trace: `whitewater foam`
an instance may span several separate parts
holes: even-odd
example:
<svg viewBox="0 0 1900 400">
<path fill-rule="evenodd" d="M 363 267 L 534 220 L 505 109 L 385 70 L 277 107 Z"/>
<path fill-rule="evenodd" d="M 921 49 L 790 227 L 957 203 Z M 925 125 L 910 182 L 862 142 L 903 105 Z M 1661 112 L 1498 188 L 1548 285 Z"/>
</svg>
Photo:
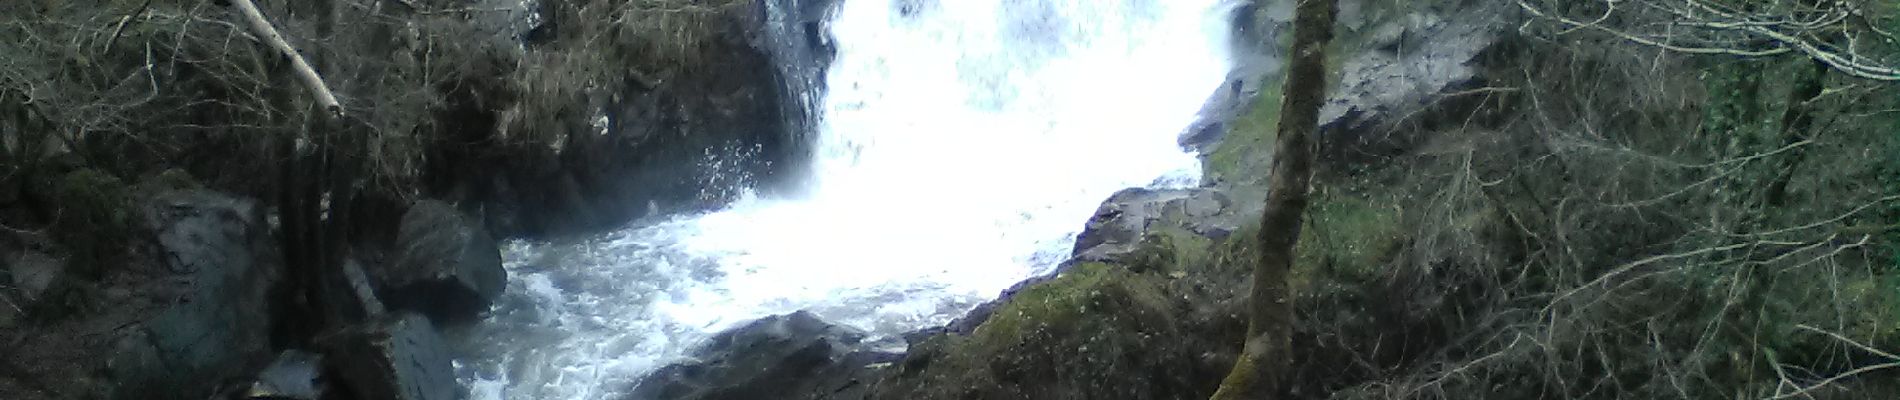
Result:
<svg viewBox="0 0 1900 400">
<path fill-rule="evenodd" d="M 1227 52 L 1233 0 L 844 0 L 830 26 L 839 53 L 827 73 L 809 182 L 795 193 L 775 198 L 748 196 L 717 212 L 677 217 L 568 243 L 510 243 L 504 252 L 511 279 L 508 290 L 458 370 L 480 399 L 599 398 L 626 391 L 643 374 L 683 358 L 711 334 L 758 317 L 801 310 L 887 338 L 949 321 L 1018 281 L 1047 272 L 1067 256 L 1076 234 L 1101 200 L 1126 186 L 1188 186 L 1199 182 L 1198 162 L 1175 142 L 1231 68 Z"/>
</svg>

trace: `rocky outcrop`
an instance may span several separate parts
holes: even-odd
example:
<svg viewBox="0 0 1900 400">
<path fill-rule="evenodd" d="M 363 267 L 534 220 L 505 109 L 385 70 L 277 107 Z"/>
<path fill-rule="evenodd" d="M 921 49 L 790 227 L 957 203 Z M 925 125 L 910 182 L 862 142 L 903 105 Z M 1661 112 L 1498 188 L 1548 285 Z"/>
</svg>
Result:
<svg viewBox="0 0 1900 400">
<path fill-rule="evenodd" d="M 60 260 L 39 252 L 57 249 L 51 242 L 17 253 L 5 263 L 13 280 L 30 287 L 7 297 L 34 298 L 40 305 L 23 325 L 0 330 L 0 377 L 0 398 L 84 398 L 203 399 L 215 392 L 222 383 L 248 374 L 270 361 L 285 275 L 280 254 L 261 207 L 250 201 L 210 192 L 184 191 L 158 194 L 136 210 L 128 236 L 137 242 L 122 254 L 95 259 L 108 267 L 85 273 L 60 267 Z"/>
<path fill-rule="evenodd" d="M 372 281 L 380 299 L 392 308 L 419 311 L 442 323 L 471 321 L 488 309 L 491 303 L 506 287 L 506 272 L 502 266 L 497 241 L 480 226 L 449 205 L 438 201 L 424 200 L 416 203 L 403 215 L 394 248 L 396 256 L 392 261 L 370 271 Z"/>
<path fill-rule="evenodd" d="M 332 377 L 336 389 L 360 399 L 415 400 L 452 400 L 462 398 L 463 394 L 453 375 L 452 357 L 446 344 L 426 317 L 412 313 L 401 313 L 368 324 L 353 327 L 335 336 L 322 339 L 325 350 L 325 374 Z"/>
<path fill-rule="evenodd" d="M 909 353 L 882 378 L 867 399 L 1048 398 L 1184 399 L 1205 398 L 1228 366 L 1242 328 L 1231 307 L 1244 276 L 1217 269 L 1213 256 L 1246 216 L 1218 189 L 1159 190 L 1132 188 L 1113 195 L 1100 206 L 1077 239 L 1073 258 L 1058 268 L 1058 274 L 1025 280 L 945 327 L 908 334 Z"/>
<path fill-rule="evenodd" d="M 755 47 L 766 49 L 778 71 L 782 88 L 780 104 L 788 125 L 794 129 L 793 143 L 811 143 L 809 133 L 815 132 L 816 111 L 824 91 L 824 74 L 835 55 L 836 48 L 829 34 L 828 21 L 836 11 L 838 0 L 761 0 L 756 3 L 759 34 L 754 35 Z"/>
<path fill-rule="evenodd" d="M 1394 124 L 1405 123 L 1428 125 L 1469 122 L 1474 107 L 1496 92 L 1480 89 L 1486 80 L 1479 64 L 1481 54 L 1498 42 L 1503 23 L 1489 7 L 1465 6 L 1461 9 L 1440 9 L 1423 7 L 1391 17 L 1375 19 L 1361 16 L 1357 6 L 1342 12 L 1341 25 L 1358 39 L 1352 48 L 1364 49 L 1338 65 L 1339 77 L 1328 102 L 1322 107 L 1320 121 L 1327 134 L 1322 136 L 1322 149 L 1330 150 L 1326 157 L 1336 160 L 1348 158 L 1349 154 L 1386 154 L 1410 148 L 1426 138 L 1395 134 Z M 1404 129 L 1410 132 L 1426 132 L 1430 129 Z"/>
<path fill-rule="evenodd" d="M 621 46 L 631 59 L 609 61 L 640 64 L 604 66 L 628 72 L 572 98 L 549 99 L 566 105 L 548 106 L 550 122 L 514 130 L 553 131 L 559 139 L 508 148 L 502 126 L 521 121 L 480 104 L 470 104 L 463 114 L 442 117 L 466 122 L 461 141 L 432 158 L 432 189 L 477 211 L 493 231 L 504 237 L 546 236 L 610 228 L 637 218 L 720 206 L 748 188 L 771 190 L 790 171 L 798 171 L 815 118 L 812 111 L 822 90 L 822 74 L 833 52 L 823 25 L 831 0 L 748 0 L 709 4 L 686 12 L 692 32 L 660 31 L 664 38 L 632 37 L 616 28 L 611 43 L 582 42 L 579 25 L 558 20 L 569 14 L 543 12 L 542 25 L 532 28 L 526 58 L 533 60 L 543 51 L 563 51 L 575 47 Z M 652 54 L 641 46 L 680 40 L 672 35 L 692 35 L 691 53 L 678 59 Z M 566 7 L 560 4 L 539 3 L 543 9 Z"/>
<path fill-rule="evenodd" d="M 909 352 L 874 388 L 869 399 L 956 399 L 979 398 L 1036 399 L 1205 399 L 1218 377 L 1219 362 L 1207 362 L 1205 354 L 1224 350 L 1188 333 L 1199 322 L 1186 318 L 1184 307 L 1169 290 L 1169 278 L 1155 274 L 1135 273 L 1121 266 L 1101 263 L 1081 263 L 1051 280 L 1025 288 L 1002 304 L 984 321 L 968 333 L 934 335 L 912 345 Z"/>
<path fill-rule="evenodd" d="M 1116 193 L 1101 205 L 1078 236 L 1072 257 L 1081 261 L 1110 262 L 1138 265 L 1133 258 L 1140 257 L 1145 242 L 1150 235 L 1190 234 L 1215 239 L 1223 238 L 1230 234 L 1242 223 L 1233 211 L 1232 202 L 1221 190 L 1207 188 L 1163 190 L 1131 188 Z"/>
<path fill-rule="evenodd" d="M 159 197 L 145 212 L 146 223 L 153 227 L 162 267 L 186 284 L 173 291 L 160 290 L 153 294 L 172 298 L 153 318 L 137 323 L 114 345 L 116 356 L 109 366 L 119 396 L 144 398 L 155 393 L 172 393 L 182 398 L 205 392 L 192 386 L 211 385 L 230 377 L 233 372 L 247 371 L 268 360 L 273 351 L 271 337 L 279 287 L 286 275 L 261 208 L 252 202 L 207 192 L 180 192 Z"/>
<path fill-rule="evenodd" d="M 643 379 L 630 398 L 638 400 L 722 400 L 777 399 L 829 400 L 860 399 L 883 367 L 899 355 L 862 350 L 863 332 L 826 322 L 811 313 L 801 312 L 764 318 L 715 336 L 691 361 L 667 366 Z"/>
</svg>

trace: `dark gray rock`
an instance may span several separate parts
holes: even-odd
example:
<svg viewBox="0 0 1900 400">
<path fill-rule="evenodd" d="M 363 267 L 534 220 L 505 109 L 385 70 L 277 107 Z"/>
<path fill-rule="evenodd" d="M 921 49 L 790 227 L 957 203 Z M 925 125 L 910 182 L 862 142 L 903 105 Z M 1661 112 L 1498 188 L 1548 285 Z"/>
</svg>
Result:
<svg viewBox="0 0 1900 400">
<path fill-rule="evenodd" d="M 379 297 L 392 309 L 419 311 L 441 323 L 457 323 L 473 320 L 488 309 L 491 303 L 506 287 L 506 271 L 502 268 L 497 241 L 480 226 L 446 203 L 424 200 L 416 203 L 403 215 L 398 234 L 394 260 L 369 272 Z"/>
<path fill-rule="evenodd" d="M 450 197 L 478 212 L 498 235 L 506 237 L 543 237 L 611 229 L 636 219 L 721 207 L 749 189 L 771 192 L 806 160 L 824 73 L 833 51 L 823 21 L 832 0 L 760 0 L 741 7 L 719 7 L 721 15 L 707 17 L 691 65 L 629 66 L 626 82 L 606 84 L 578 97 L 542 129 L 561 136 L 554 146 L 485 148 L 475 145 L 433 158 L 440 165 L 433 177 Z M 539 14 L 541 25 L 528 34 L 531 49 L 571 46 L 625 46 L 627 51 L 646 51 L 644 42 L 558 43 L 579 36 L 557 34 L 564 14 Z M 488 126 L 471 126 L 469 143 L 516 143 Z"/>
<path fill-rule="evenodd" d="M 637 400 L 860 399 L 883 365 L 899 359 L 901 355 L 861 350 L 864 332 L 828 323 L 809 313 L 802 312 L 765 318 L 717 335 L 697 353 L 696 360 L 667 366 L 644 378 L 630 398 Z"/>
<path fill-rule="evenodd" d="M 145 210 L 145 222 L 153 228 L 158 248 L 168 293 L 149 293 L 161 302 L 151 309 L 157 314 L 114 331 L 121 333 L 112 346 L 115 352 L 107 367 L 114 398 L 203 398 L 219 382 L 254 371 L 272 357 L 271 338 L 274 311 L 285 275 L 280 256 L 261 209 L 253 202 L 208 192 L 177 192 L 162 195 Z M 142 309 L 131 304 L 119 304 L 125 313 Z"/>
<path fill-rule="evenodd" d="M 326 375 L 333 377 L 334 388 L 360 399 L 415 400 L 450 400 L 462 398 L 463 394 L 453 375 L 452 357 L 447 346 L 427 318 L 416 313 L 399 313 L 365 325 L 357 326 L 323 340 Z"/>
<path fill-rule="evenodd" d="M 291 350 L 279 354 L 278 358 L 258 374 L 256 378 L 239 398 L 257 400 L 317 400 L 323 398 L 324 386 L 321 380 L 322 356 L 303 351 Z"/>
<path fill-rule="evenodd" d="M 824 91 L 824 74 L 835 56 L 836 48 L 827 25 L 830 18 L 836 11 L 837 0 L 765 0 L 756 2 L 758 9 L 755 16 L 761 22 L 756 24 L 758 31 L 753 36 L 754 46 L 766 50 L 778 72 L 782 87 L 780 103 L 787 124 L 800 134 L 793 143 L 806 143 L 804 133 L 815 131 L 816 109 Z"/>
<path fill-rule="evenodd" d="M 65 274 L 66 263 L 56 255 L 46 250 L 51 244 L 44 235 L 21 232 L 7 233 L 0 230 L 0 328 L 12 327 L 29 317 L 39 301 L 47 296 Z"/>
<path fill-rule="evenodd" d="M 1327 133 L 1322 138 L 1322 148 L 1331 149 L 1325 156 L 1334 159 L 1346 159 L 1348 153 L 1383 154 L 1405 150 L 1426 138 L 1402 135 L 1390 127 L 1400 123 L 1432 124 L 1468 122 L 1471 109 L 1485 98 L 1488 92 L 1464 92 L 1482 85 L 1485 80 L 1478 62 L 1481 55 L 1495 44 L 1506 26 L 1498 16 L 1512 13 L 1491 12 L 1487 6 L 1450 10 L 1425 9 L 1380 20 L 1354 19 L 1363 38 L 1354 47 L 1364 50 L 1346 57 L 1339 67 L 1340 78 L 1328 102 L 1322 107 L 1320 120 Z M 1423 132 L 1427 129 L 1412 129 L 1402 131 Z"/>
</svg>

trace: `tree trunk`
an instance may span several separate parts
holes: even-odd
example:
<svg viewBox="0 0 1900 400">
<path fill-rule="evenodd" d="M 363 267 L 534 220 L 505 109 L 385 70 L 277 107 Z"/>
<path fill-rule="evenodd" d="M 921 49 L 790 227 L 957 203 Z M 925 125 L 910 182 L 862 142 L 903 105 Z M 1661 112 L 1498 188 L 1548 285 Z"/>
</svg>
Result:
<svg viewBox="0 0 1900 400">
<path fill-rule="evenodd" d="M 1290 67 L 1287 73 L 1281 115 L 1277 128 L 1276 153 L 1270 171 L 1269 196 L 1266 202 L 1257 239 L 1261 254 L 1256 264 L 1249 306 L 1251 316 L 1242 354 L 1213 398 L 1217 400 L 1266 399 L 1277 397 L 1283 389 L 1282 380 L 1288 367 L 1293 312 L 1287 278 L 1293 262 L 1316 163 L 1318 113 L 1325 99 L 1326 77 L 1326 48 L 1332 37 L 1336 0 L 1298 0 Z"/>
</svg>

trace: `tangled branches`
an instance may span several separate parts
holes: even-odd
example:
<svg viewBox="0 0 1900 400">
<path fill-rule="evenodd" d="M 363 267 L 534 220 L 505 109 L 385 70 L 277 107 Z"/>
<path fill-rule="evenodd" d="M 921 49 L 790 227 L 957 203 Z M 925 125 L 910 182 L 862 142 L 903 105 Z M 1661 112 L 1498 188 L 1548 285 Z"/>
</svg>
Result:
<svg viewBox="0 0 1900 400">
<path fill-rule="evenodd" d="M 1632 42 L 1683 53 L 1757 57 L 1799 53 L 1823 63 L 1842 73 L 1861 78 L 1885 81 L 1900 81 L 1900 44 L 1890 29 L 1900 26 L 1892 10 L 1876 3 L 1811 0 L 1791 3 L 1751 0 L 1601 0 L 1586 2 L 1550 0 L 1516 0 L 1520 8 L 1538 18 L 1554 21 L 1563 26 L 1563 33 L 1581 30 L 1600 31 Z"/>
</svg>

